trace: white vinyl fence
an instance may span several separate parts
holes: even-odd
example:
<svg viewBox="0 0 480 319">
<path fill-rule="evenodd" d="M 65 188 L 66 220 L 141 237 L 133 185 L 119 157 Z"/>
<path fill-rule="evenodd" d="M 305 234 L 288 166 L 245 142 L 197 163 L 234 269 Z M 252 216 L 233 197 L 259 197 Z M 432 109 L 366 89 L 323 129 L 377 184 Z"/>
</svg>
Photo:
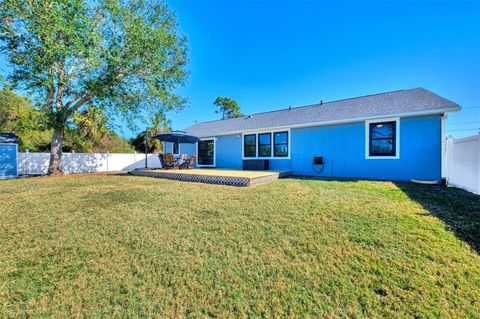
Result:
<svg viewBox="0 0 480 319">
<path fill-rule="evenodd" d="M 472 192 L 476 194 L 480 194 L 480 135 L 458 139 L 448 139 L 446 145 L 446 175 L 448 185 L 454 186 Z"/>
<path fill-rule="evenodd" d="M 74 152 L 70 153 L 63 153 L 61 166 L 66 173 L 106 172 L 112 171 L 131 170 L 145 167 L 145 154 L 141 154 L 95 153 L 79 153 Z M 18 154 L 19 174 L 24 175 L 35 174 L 46 174 L 48 168 L 50 153 L 36 153 L 28 152 Z M 160 168 L 161 165 L 157 154 L 147 154 L 147 164 L 149 168 Z"/>
</svg>

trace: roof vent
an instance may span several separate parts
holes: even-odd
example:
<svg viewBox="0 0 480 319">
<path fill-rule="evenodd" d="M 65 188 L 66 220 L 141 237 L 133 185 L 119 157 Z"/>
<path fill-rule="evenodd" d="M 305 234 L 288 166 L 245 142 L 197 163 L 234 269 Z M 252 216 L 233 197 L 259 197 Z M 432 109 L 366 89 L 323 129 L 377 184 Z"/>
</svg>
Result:
<svg viewBox="0 0 480 319">
<path fill-rule="evenodd" d="M 321 100 L 320 103 L 320 105 L 323 105 L 323 100 Z"/>
<path fill-rule="evenodd" d="M 291 110 L 292 107 L 291 106 L 290 104 L 288 109 Z"/>
</svg>

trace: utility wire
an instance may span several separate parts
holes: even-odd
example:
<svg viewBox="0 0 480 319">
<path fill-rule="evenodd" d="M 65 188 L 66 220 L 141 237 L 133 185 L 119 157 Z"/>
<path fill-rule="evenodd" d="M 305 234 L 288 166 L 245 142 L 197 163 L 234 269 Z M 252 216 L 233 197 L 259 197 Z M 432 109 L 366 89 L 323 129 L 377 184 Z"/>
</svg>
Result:
<svg viewBox="0 0 480 319">
<path fill-rule="evenodd" d="M 465 129 L 449 130 L 445 130 L 449 132 L 460 131 L 469 131 L 476 130 L 480 131 L 480 128 L 473 128 L 471 129 Z"/>
<path fill-rule="evenodd" d="M 446 123 L 450 125 L 465 124 L 473 124 L 480 123 L 480 121 L 471 121 L 469 122 L 460 122 Z"/>
</svg>

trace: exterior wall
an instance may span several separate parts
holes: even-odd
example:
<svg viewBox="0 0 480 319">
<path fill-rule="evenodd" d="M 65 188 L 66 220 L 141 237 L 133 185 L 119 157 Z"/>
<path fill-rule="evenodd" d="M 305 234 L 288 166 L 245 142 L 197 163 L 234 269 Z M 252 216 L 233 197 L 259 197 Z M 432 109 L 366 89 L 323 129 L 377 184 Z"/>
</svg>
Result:
<svg viewBox="0 0 480 319">
<path fill-rule="evenodd" d="M 221 136 L 217 137 L 215 154 L 216 158 L 216 167 L 221 168 L 242 169 L 242 144 L 241 135 L 230 135 L 226 136 Z"/>
<path fill-rule="evenodd" d="M 399 180 L 407 181 L 412 179 L 441 181 L 441 115 L 435 116 L 400 118 L 400 132 L 399 159 L 365 159 L 365 122 L 309 128 L 292 129 L 292 174 L 334 177 L 348 177 L 374 179 Z M 323 156 L 325 161 L 324 171 L 320 174 L 315 172 L 312 167 L 313 156 Z"/>
<path fill-rule="evenodd" d="M 195 153 L 196 153 L 196 145 L 194 144 L 188 144 L 180 143 L 179 148 L 179 155 L 177 156 L 181 156 L 183 154 L 187 154 L 190 156 Z M 167 142 L 165 142 L 164 145 L 164 152 L 167 153 L 172 153 L 173 151 L 173 143 Z"/>
<path fill-rule="evenodd" d="M 0 179 L 5 178 L 13 177 L 17 176 L 17 144 L 0 144 Z"/>
<path fill-rule="evenodd" d="M 365 121 L 355 123 L 321 126 L 305 128 L 291 128 L 290 133 L 290 159 L 270 159 L 270 170 L 288 170 L 294 174 L 329 177 L 345 177 L 390 180 L 401 180 L 408 181 L 412 179 L 435 181 L 441 181 L 441 135 L 442 119 L 441 115 L 400 118 L 399 127 L 399 159 L 365 159 L 366 146 Z M 216 168 L 242 169 L 242 134 L 237 134 L 216 137 Z M 323 171 L 319 173 L 312 168 L 313 156 L 323 156 L 325 163 Z M 194 145 L 181 144 L 179 153 L 191 155 L 197 151 Z M 166 143 L 166 150 L 171 152 L 171 143 Z"/>
<path fill-rule="evenodd" d="M 216 168 L 242 169 L 242 138 L 241 134 L 234 134 L 236 135 L 218 136 L 216 142 Z M 270 159 L 269 162 L 271 170 L 291 170 L 291 160 L 285 159 Z"/>
</svg>

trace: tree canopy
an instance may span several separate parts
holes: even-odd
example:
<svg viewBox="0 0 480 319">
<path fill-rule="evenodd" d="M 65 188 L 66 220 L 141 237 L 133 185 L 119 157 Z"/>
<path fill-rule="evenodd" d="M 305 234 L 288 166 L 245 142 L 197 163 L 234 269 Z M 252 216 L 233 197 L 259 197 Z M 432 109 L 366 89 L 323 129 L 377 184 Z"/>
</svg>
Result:
<svg viewBox="0 0 480 319">
<path fill-rule="evenodd" d="M 19 151 L 43 152 L 48 150 L 52 131 L 45 123 L 45 116 L 42 111 L 37 109 L 25 98 L 20 96 L 9 90 L 0 90 L 0 132 L 6 132 L 15 133 L 19 138 Z M 111 152 L 128 153 L 134 151 L 133 147 L 125 140 L 109 129 L 107 116 L 98 108 L 89 107 L 84 110 L 75 113 L 72 120 L 65 129 L 65 138 L 63 142 L 63 149 L 67 151 L 74 150 L 78 152 Z"/>
<path fill-rule="evenodd" d="M 20 96 L 9 90 L 0 90 L 0 132 L 15 133 L 19 138 L 19 150 L 24 152 L 27 148 L 31 151 L 43 151 L 48 149 L 50 138 L 52 133 L 45 123 L 45 118 L 42 113 L 34 108 L 26 98 Z"/>
<path fill-rule="evenodd" d="M 159 133 L 171 131 L 171 121 L 167 119 L 166 115 L 162 112 L 159 112 L 150 116 L 150 121 L 151 127 L 148 128 L 149 141 L 148 144 L 148 152 L 153 153 L 163 153 L 163 143 L 156 139 L 155 135 Z M 142 130 L 136 137 L 131 140 L 131 143 L 137 152 L 144 152 L 145 148 L 146 132 Z"/>
<path fill-rule="evenodd" d="M 222 115 L 222 119 L 226 119 L 239 117 L 243 116 L 243 113 L 241 112 L 240 107 L 236 101 L 228 97 L 220 97 L 219 95 L 213 103 L 219 109 L 215 111 L 217 112 L 215 113 L 221 113 Z"/>
<path fill-rule="evenodd" d="M 175 92 L 176 86 L 184 84 L 188 75 L 186 38 L 178 33 L 176 19 L 165 3 L 158 1 L 128 0 L 124 1 L 104 0 L 93 1 L 71 0 L 38 1 L 18 0 L 5 0 L 0 3 L 0 50 L 6 56 L 11 67 L 10 79 L 14 85 L 30 93 L 32 99 L 46 115 L 46 125 L 53 130 L 49 174 L 61 173 L 60 164 L 65 129 L 75 113 L 88 107 L 101 108 L 108 115 L 121 114 L 128 119 L 138 118 L 142 114 L 152 114 L 162 111 L 182 108 L 187 101 Z"/>
</svg>

